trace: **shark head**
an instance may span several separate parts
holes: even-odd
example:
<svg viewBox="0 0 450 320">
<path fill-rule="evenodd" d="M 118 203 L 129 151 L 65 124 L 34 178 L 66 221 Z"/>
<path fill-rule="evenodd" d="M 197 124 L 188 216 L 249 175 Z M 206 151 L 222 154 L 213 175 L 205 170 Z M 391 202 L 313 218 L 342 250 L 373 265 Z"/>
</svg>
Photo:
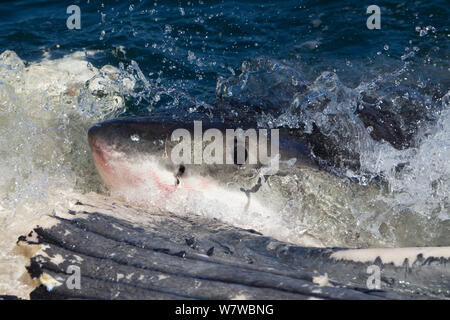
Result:
<svg viewBox="0 0 450 320">
<path fill-rule="evenodd" d="M 165 118 L 154 118 L 145 117 L 113 120 L 94 125 L 89 131 L 88 137 L 95 165 L 100 175 L 112 194 L 133 203 L 187 214 L 192 213 L 219 219 L 246 228 L 250 228 L 275 236 L 276 232 L 270 229 L 270 225 L 278 225 L 275 221 L 280 219 L 276 200 L 261 196 L 259 191 L 264 183 L 264 177 L 277 171 L 286 169 L 278 164 L 298 165 L 297 159 L 306 159 L 306 150 L 304 145 L 294 142 L 288 142 L 269 130 L 255 131 L 260 134 L 257 139 L 264 139 L 263 143 L 252 143 L 249 138 L 240 139 L 238 135 L 227 134 L 231 130 L 238 131 L 228 124 L 213 121 L 203 122 L 186 122 Z M 244 133 L 251 133 L 250 127 L 240 127 Z M 261 160 L 261 149 L 266 149 L 264 161 Z"/>
<path fill-rule="evenodd" d="M 155 198 L 159 195 L 169 196 L 182 190 L 196 192 L 208 191 L 213 186 L 227 184 L 239 173 L 239 177 L 246 174 L 262 166 L 257 160 L 254 164 L 245 163 L 248 158 L 253 156 L 247 142 L 243 144 L 243 160 L 239 164 L 238 147 L 233 139 L 231 145 L 227 145 L 226 136 L 226 129 L 223 123 L 215 122 L 202 123 L 200 128 L 196 128 L 196 122 L 182 122 L 168 119 L 142 118 L 120 119 L 101 123 L 94 126 L 88 131 L 88 137 L 96 167 L 102 178 L 111 191 L 132 191 L 129 195 L 134 194 L 134 198 L 139 197 L 143 200 L 149 197 Z M 203 138 L 208 129 L 214 129 L 219 137 L 212 140 L 221 140 L 213 154 L 219 155 L 215 162 L 204 158 L 207 142 L 203 143 Z M 200 137 L 200 152 L 196 147 L 195 138 Z M 138 190 L 145 190 L 146 195 L 134 193 Z M 200 159 L 195 151 L 199 151 Z"/>
<path fill-rule="evenodd" d="M 149 197 L 154 197 L 156 193 L 171 193 L 177 190 L 177 181 L 175 173 L 176 167 L 168 158 L 166 143 L 171 131 L 175 130 L 174 123 L 168 124 L 167 122 L 153 121 L 149 119 L 124 119 L 104 122 L 93 126 L 88 133 L 88 138 L 96 168 L 105 183 L 112 192 L 118 192 L 130 196 L 134 194 L 133 200 L 138 200 L 139 196 L 143 200 Z M 147 194 L 135 194 L 139 190 Z"/>
</svg>

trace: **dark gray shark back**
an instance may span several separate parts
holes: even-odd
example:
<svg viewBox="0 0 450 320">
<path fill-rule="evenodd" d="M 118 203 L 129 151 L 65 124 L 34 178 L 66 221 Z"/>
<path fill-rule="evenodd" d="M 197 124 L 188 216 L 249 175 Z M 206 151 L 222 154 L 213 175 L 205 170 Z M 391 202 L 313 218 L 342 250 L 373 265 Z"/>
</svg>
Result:
<svg viewBox="0 0 450 320">
<path fill-rule="evenodd" d="M 100 139 L 107 144 L 113 145 L 125 153 L 144 152 L 148 152 L 157 146 L 157 141 L 169 141 L 173 132 L 177 129 L 185 129 L 193 135 L 194 129 L 194 120 L 187 119 L 185 120 L 175 119 L 168 117 L 159 116 L 157 117 L 143 117 L 121 118 L 103 122 L 95 125 L 88 131 L 88 137 L 91 144 L 93 140 Z M 279 132 L 280 160 L 287 160 L 293 158 L 297 158 L 298 162 L 304 164 L 315 165 L 315 161 L 312 155 L 311 150 L 308 146 L 300 137 L 295 135 L 295 130 L 284 128 L 276 128 Z M 225 135 L 226 129 L 231 129 L 235 130 L 239 128 L 244 130 L 251 129 L 267 129 L 268 139 L 271 140 L 271 132 L 269 128 L 264 128 L 258 127 L 256 123 L 250 122 L 241 122 L 237 123 L 225 122 L 218 120 L 205 120 L 201 122 L 203 132 L 209 129 L 217 129 Z M 130 138 L 135 136 L 140 139 L 139 144 L 132 144 Z"/>
</svg>

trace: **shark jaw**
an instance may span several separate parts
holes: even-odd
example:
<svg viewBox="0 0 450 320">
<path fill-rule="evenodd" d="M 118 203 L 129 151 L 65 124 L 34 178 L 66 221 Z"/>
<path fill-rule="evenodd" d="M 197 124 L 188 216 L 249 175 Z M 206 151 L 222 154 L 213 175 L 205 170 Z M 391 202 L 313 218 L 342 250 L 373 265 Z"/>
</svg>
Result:
<svg viewBox="0 0 450 320">
<path fill-rule="evenodd" d="M 194 175 L 178 178 L 170 171 L 161 166 L 155 158 L 150 156 L 145 159 L 130 159 L 124 154 L 110 153 L 111 158 L 105 155 L 101 157 L 94 152 L 94 158 L 98 171 L 110 190 L 111 195 L 122 199 L 135 205 L 169 211 L 184 215 L 195 214 L 222 221 L 246 229 L 253 229 L 278 239 L 282 233 L 277 228 L 282 222 L 278 212 L 266 204 L 262 204 L 259 199 L 242 191 L 240 186 L 232 183 L 228 184 L 220 183 L 210 176 Z M 298 243 L 302 237 L 295 237 L 281 238 Z"/>
</svg>

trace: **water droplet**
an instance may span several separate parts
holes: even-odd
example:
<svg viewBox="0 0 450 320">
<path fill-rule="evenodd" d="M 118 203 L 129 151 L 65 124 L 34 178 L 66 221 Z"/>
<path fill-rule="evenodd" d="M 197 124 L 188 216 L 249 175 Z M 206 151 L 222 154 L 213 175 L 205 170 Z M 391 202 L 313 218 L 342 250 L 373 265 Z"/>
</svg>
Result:
<svg viewBox="0 0 450 320">
<path fill-rule="evenodd" d="M 190 63 L 194 63 L 193 62 L 195 59 L 195 55 L 192 51 L 188 51 L 188 60 Z"/>
<path fill-rule="evenodd" d="M 165 25 L 164 34 L 168 34 L 172 32 L 172 30 L 173 30 L 171 25 Z"/>
</svg>

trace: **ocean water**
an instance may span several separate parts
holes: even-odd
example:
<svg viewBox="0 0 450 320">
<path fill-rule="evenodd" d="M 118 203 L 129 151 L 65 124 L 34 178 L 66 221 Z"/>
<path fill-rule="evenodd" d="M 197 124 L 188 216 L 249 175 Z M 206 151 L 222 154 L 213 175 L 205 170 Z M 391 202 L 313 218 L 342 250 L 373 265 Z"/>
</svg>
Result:
<svg viewBox="0 0 450 320">
<path fill-rule="evenodd" d="M 306 173 L 295 194 L 280 214 L 285 214 L 280 230 L 294 224 L 292 232 L 309 231 L 328 245 L 361 246 L 414 246 L 450 245 L 450 118 L 449 7 L 446 1 L 305 1 L 261 2 L 257 1 L 35 1 L 3 1 L 0 5 L 0 158 L 0 292 L 26 296 L 30 287 L 23 277 L 26 260 L 14 250 L 15 241 L 44 215 L 65 204 L 66 194 L 106 191 L 95 172 L 86 138 L 87 129 L 97 122 L 122 116 L 168 114 L 183 117 L 218 117 L 234 122 L 250 118 L 267 127 L 285 126 L 297 129 L 306 135 L 318 130 L 342 152 L 342 157 L 330 162 L 316 152 L 329 175 L 324 177 Z M 381 7 L 381 30 L 368 30 L 366 9 L 371 3 Z M 81 29 L 69 29 L 67 8 L 75 3 L 80 9 Z M 362 240 L 348 235 L 353 228 L 360 230 Z M 364 111 L 372 107 L 379 111 L 372 117 Z M 333 224 L 325 218 L 331 212 L 338 224 Z M 352 165 L 354 154 L 358 155 L 359 165 Z M 294 209 L 302 213 L 300 217 L 292 214 Z M 234 223 L 231 212 L 227 222 Z M 381 187 L 373 182 L 382 180 Z"/>
</svg>

